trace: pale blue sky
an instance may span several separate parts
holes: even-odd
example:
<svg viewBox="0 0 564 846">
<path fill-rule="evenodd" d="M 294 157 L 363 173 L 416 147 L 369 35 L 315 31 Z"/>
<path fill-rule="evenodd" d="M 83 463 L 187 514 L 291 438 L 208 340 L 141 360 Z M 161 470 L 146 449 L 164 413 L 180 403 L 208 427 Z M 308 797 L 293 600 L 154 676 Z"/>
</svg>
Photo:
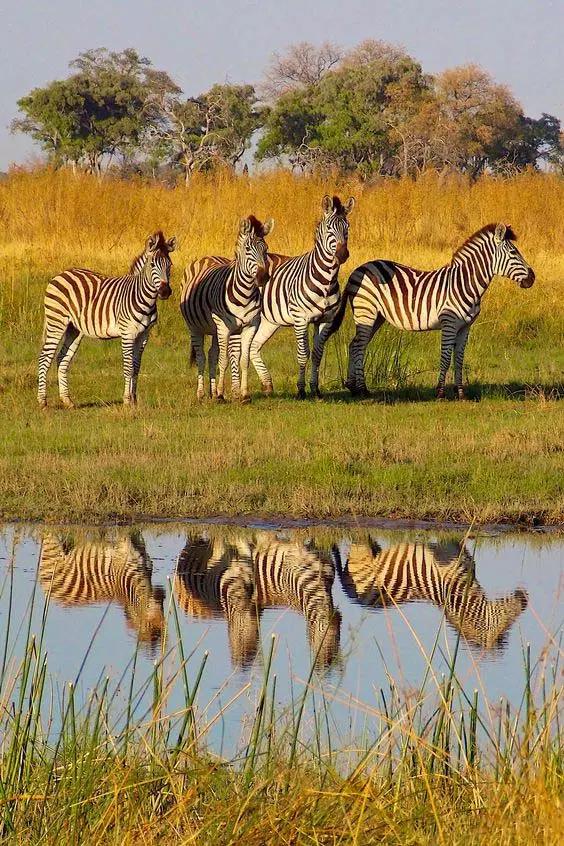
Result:
<svg viewBox="0 0 564 846">
<path fill-rule="evenodd" d="M 369 37 L 401 44 L 431 73 L 466 62 L 477 62 L 510 87 L 528 114 L 537 118 L 544 110 L 564 119 L 564 0 L 476 0 L 467 3 L 456 0 L 219 0 L 162 0 L 153 3 L 146 0 L 19 0 L 0 0 L 0 74 L 0 170 L 13 162 L 27 159 L 34 147 L 23 135 L 10 135 L 8 125 L 17 112 L 16 100 L 32 88 L 66 75 L 68 63 L 82 50 L 103 46 L 117 51 L 130 46 L 151 58 L 156 67 L 167 70 L 190 96 L 199 93 L 217 81 L 258 82 L 272 52 L 302 39 L 318 43 L 328 39 L 350 47 Z"/>
</svg>

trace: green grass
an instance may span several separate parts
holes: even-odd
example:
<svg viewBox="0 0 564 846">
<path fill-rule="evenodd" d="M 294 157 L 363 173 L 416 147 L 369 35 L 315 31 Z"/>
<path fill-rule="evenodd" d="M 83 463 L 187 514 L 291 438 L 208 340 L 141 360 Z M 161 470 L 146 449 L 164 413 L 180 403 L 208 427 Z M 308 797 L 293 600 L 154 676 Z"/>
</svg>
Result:
<svg viewBox="0 0 564 846">
<path fill-rule="evenodd" d="M 79 408 L 70 412 L 60 409 L 51 373 L 50 409 L 44 414 L 36 408 L 35 388 L 39 320 L 2 338 L 0 373 L 3 412 L 0 418 L 0 513 L 3 518 L 100 521 L 117 518 L 256 514 L 322 518 L 368 516 L 473 521 L 533 521 L 555 524 L 564 520 L 564 422 L 561 379 L 564 368 L 564 351 L 546 325 L 519 343 L 493 338 L 486 319 L 471 335 L 466 356 L 472 402 L 434 401 L 439 333 L 416 336 L 384 329 L 373 343 L 369 367 L 377 399 L 351 401 L 341 384 L 349 327 L 329 343 L 322 379 L 326 399 L 298 402 L 293 398 L 295 378 L 293 333 L 281 331 L 264 352 L 274 374 L 276 396 L 263 399 L 253 374 L 254 400 L 249 406 L 195 401 L 195 371 L 187 365 L 188 336 L 171 302 L 162 309 L 163 322 L 148 343 L 140 379 L 140 406 L 133 412 L 121 408 L 122 381 L 119 343 L 84 342 L 70 371 L 71 392 Z"/>
</svg>

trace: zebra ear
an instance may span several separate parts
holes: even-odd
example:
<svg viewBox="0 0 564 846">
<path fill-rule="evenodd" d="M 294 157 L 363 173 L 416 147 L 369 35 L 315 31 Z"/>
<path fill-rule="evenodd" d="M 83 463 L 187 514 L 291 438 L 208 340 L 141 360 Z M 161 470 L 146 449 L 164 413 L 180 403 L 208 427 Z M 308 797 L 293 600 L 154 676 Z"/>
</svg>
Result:
<svg viewBox="0 0 564 846">
<path fill-rule="evenodd" d="M 265 237 L 272 232 L 272 231 L 274 227 L 274 219 L 270 218 L 270 219 L 266 221 L 263 225 L 263 236 Z"/>
<path fill-rule="evenodd" d="M 506 225 L 502 223 L 497 223 L 495 231 L 495 238 L 496 242 L 501 243 L 505 238 L 506 233 L 507 229 Z"/>
<path fill-rule="evenodd" d="M 146 252 L 151 253 L 155 252 L 158 246 L 159 242 L 159 233 L 155 233 L 147 237 L 146 244 Z"/>
<path fill-rule="evenodd" d="M 322 200 L 322 209 L 325 214 L 328 214 L 333 211 L 333 199 L 329 195 L 325 195 Z"/>
<path fill-rule="evenodd" d="M 251 222 L 246 218 L 240 219 L 239 232 L 240 235 L 248 235 L 251 230 Z"/>
<path fill-rule="evenodd" d="M 351 213 L 355 205 L 355 199 L 354 197 L 350 197 L 348 201 L 344 207 L 345 214 L 347 215 Z"/>
<path fill-rule="evenodd" d="M 177 247 L 177 240 L 176 236 L 172 237 L 166 241 L 166 246 L 169 253 L 174 251 Z"/>
</svg>

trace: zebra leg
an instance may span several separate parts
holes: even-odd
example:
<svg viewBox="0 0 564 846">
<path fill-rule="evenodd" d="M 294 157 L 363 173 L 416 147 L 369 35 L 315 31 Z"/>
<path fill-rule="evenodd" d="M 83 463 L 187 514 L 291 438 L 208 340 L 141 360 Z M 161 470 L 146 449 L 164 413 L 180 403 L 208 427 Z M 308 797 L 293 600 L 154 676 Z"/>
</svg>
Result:
<svg viewBox="0 0 564 846">
<path fill-rule="evenodd" d="M 196 361 L 198 370 L 197 383 L 197 400 L 203 400 L 205 395 L 204 384 L 205 359 L 204 348 L 204 336 L 200 334 L 191 334 L 191 349 Z"/>
<path fill-rule="evenodd" d="M 448 313 L 445 315 L 441 316 L 441 351 L 439 380 L 436 395 L 438 399 L 445 399 L 445 388 L 446 376 L 451 363 L 454 347 L 456 337 L 460 328 L 460 319 L 452 314 Z"/>
<path fill-rule="evenodd" d="M 217 334 L 217 340 L 219 351 L 219 377 L 217 387 L 217 400 L 223 403 L 225 388 L 225 374 L 227 369 L 228 363 L 229 333 L 229 328 L 220 320 L 216 320 Z"/>
<path fill-rule="evenodd" d="M 146 330 L 135 339 L 133 350 L 133 401 L 137 403 L 137 386 L 141 363 L 142 356 L 148 340 L 148 330 Z"/>
<path fill-rule="evenodd" d="M 297 356 L 299 371 L 297 385 L 297 395 L 299 399 L 305 398 L 306 369 L 310 354 L 308 331 L 308 323 L 300 323 L 294 325 L 294 329 L 297 343 Z"/>
<path fill-rule="evenodd" d="M 265 343 L 272 337 L 279 327 L 277 324 L 272 323 L 263 317 L 260 322 L 258 330 L 255 335 L 250 348 L 250 357 L 254 367 L 259 377 L 262 389 L 267 394 L 271 394 L 273 390 L 272 378 L 260 354 L 260 352 Z"/>
<path fill-rule="evenodd" d="M 73 324 L 69 324 L 65 332 L 62 346 L 57 356 L 59 393 L 61 401 L 64 407 L 73 409 L 74 405 L 70 398 L 68 390 L 68 381 L 67 377 L 69 367 L 83 337 L 79 330 Z"/>
<path fill-rule="evenodd" d="M 454 348 L 455 376 L 455 383 L 458 399 L 462 400 L 466 398 L 463 387 L 463 366 L 464 354 L 470 330 L 470 325 L 466 325 L 460 329 L 456 337 Z"/>
<path fill-rule="evenodd" d="M 248 374 L 250 355 L 250 350 L 252 342 L 257 330 L 257 322 L 244 327 L 241 331 L 240 337 L 241 341 L 240 367 L 241 371 L 241 393 L 240 398 L 242 403 L 250 402 L 251 398 L 248 388 Z"/>
<path fill-rule="evenodd" d="M 68 323 L 62 324 L 46 324 L 44 330 L 43 342 L 38 363 L 38 392 L 37 396 L 38 402 L 41 408 L 45 408 L 47 405 L 46 393 L 47 395 L 47 374 L 60 342 L 66 330 Z"/>
<path fill-rule="evenodd" d="M 310 391 L 312 395 L 321 398 L 321 393 L 319 389 L 319 370 L 322 358 L 326 337 L 321 341 L 321 338 L 330 325 L 330 323 L 325 323 L 321 324 L 314 324 L 313 332 L 312 355 L 312 364 L 310 378 Z"/>
<path fill-rule="evenodd" d="M 369 392 L 366 385 L 365 376 L 365 359 L 366 349 L 369 343 L 376 331 L 384 322 L 384 318 L 379 314 L 372 325 L 361 324 L 357 324 L 355 335 L 349 345 L 348 369 L 347 378 L 344 384 L 353 395 L 369 396 Z"/>
<path fill-rule="evenodd" d="M 240 369 L 241 347 L 241 337 L 240 332 L 229 336 L 228 353 L 231 371 L 231 392 L 233 400 L 240 400 Z"/>
<path fill-rule="evenodd" d="M 122 355 L 123 363 L 124 387 L 123 405 L 134 405 L 135 401 L 133 392 L 134 378 L 134 350 L 135 338 L 127 337 L 122 337 Z"/>
<path fill-rule="evenodd" d="M 219 348 L 217 338 L 217 334 L 213 334 L 208 356 L 208 361 L 210 385 L 210 395 L 212 399 L 217 399 L 217 369 L 219 353 Z"/>
</svg>

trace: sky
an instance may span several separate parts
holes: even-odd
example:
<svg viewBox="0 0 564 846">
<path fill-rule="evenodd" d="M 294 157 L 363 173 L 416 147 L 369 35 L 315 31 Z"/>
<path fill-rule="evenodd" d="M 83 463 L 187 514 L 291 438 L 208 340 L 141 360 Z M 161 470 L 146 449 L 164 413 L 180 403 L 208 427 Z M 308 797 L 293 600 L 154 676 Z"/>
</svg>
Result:
<svg viewBox="0 0 564 846">
<path fill-rule="evenodd" d="M 0 0 L 0 81 L 0 170 L 5 170 L 13 162 L 23 162 L 39 151 L 26 136 L 10 134 L 9 123 L 17 114 L 17 100 L 34 88 L 68 75 L 68 63 L 84 50 L 101 46 L 118 51 L 130 46 L 151 59 L 155 67 L 169 72 L 188 96 L 196 96 L 216 82 L 258 82 L 274 51 L 283 52 L 288 45 L 304 40 L 318 44 L 329 39 L 349 49 L 368 37 L 401 45 L 431 73 L 461 64 L 478 63 L 498 81 L 508 85 L 529 116 L 536 117 L 547 111 L 564 121 L 564 0 L 402 0 L 198 0 L 159 0 L 87 0 Z"/>
</svg>

